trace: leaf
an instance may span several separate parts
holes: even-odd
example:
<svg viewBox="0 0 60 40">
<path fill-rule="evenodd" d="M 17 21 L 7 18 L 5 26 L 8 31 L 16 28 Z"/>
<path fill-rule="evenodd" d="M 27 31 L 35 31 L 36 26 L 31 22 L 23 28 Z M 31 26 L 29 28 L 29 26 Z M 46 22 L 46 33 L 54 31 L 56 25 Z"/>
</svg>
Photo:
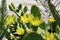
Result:
<svg viewBox="0 0 60 40">
<path fill-rule="evenodd" d="M 28 34 L 21 39 L 23 40 L 44 40 L 41 35 L 40 35 L 36 33 L 32 33 Z"/>
<path fill-rule="evenodd" d="M 37 31 L 38 27 L 39 26 L 32 26 L 31 29 L 32 27 L 33 31 Z"/>
<path fill-rule="evenodd" d="M 9 5 L 9 9 L 12 11 L 14 11 L 12 7 L 10 6 L 12 5 Z"/>
<path fill-rule="evenodd" d="M 15 11 L 20 12 L 18 11 L 22 8 L 22 4 L 19 4 L 18 9 Z"/>
<path fill-rule="evenodd" d="M 11 40 L 11 37 L 9 36 L 11 36 L 9 32 L 5 32 L 5 35 L 4 36 L 9 40 Z"/>
<path fill-rule="evenodd" d="M 47 28 L 44 26 L 46 25 L 44 21 L 39 27 L 43 29 Z"/>
<path fill-rule="evenodd" d="M 21 16 L 25 15 L 23 14 L 25 13 L 21 12 Z"/>
<path fill-rule="evenodd" d="M 32 25 L 29 23 L 26 24 L 28 28 L 31 28 Z"/>
<path fill-rule="evenodd" d="M 2 40 L 2 39 L 7 31 L 7 29 L 4 29 L 3 33 L 1 34 L 0 35 L 0 40 Z"/>
<path fill-rule="evenodd" d="M 16 9 L 13 3 L 12 2 L 10 6 L 9 4 L 9 8 L 11 11 L 15 11 L 15 9 Z"/>
<path fill-rule="evenodd" d="M 23 12 L 26 13 L 28 9 L 25 5 Z"/>
<path fill-rule="evenodd" d="M 0 31 L 1 33 L 0 34 L 4 31 L 5 27 L 5 26 L 4 22 L 5 23 L 6 11 L 7 11 L 6 6 L 6 0 L 2 0 L 1 2 L 0 13 Z M 0 35 L 0 36 L 1 36 L 2 35 Z"/>
<path fill-rule="evenodd" d="M 36 16 L 40 18 L 41 16 L 39 8 L 35 5 L 34 4 L 31 8 L 31 12 L 36 18 Z"/>
<path fill-rule="evenodd" d="M 52 31 L 55 32 L 56 32 L 57 25 L 55 21 L 53 24 L 52 22 Z"/>
<path fill-rule="evenodd" d="M 11 2 L 11 6 L 15 9 L 15 5 L 12 3 Z"/>
</svg>

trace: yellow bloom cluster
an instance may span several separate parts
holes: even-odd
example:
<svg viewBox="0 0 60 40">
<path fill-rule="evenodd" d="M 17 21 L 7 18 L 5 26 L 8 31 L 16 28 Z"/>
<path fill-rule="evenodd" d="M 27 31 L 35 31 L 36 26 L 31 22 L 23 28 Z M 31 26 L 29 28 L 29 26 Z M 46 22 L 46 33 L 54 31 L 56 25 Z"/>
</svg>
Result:
<svg viewBox="0 0 60 40">
<path fill-rule="evenodd" d="M 5 21 L 6 25 L 11 25 L 14 21 L 15 17 L 11 15 L 6 18 L 6 23 Z"/>
<path fill-rule="evenodd" d="M 21 19 L 23 23 L 28 23 L 29 21 L 32 25 L 36 26 L 38 26 L 42 23 L 42 19 L 41 21 L 38 17 L 34 17 L 33 14 L 23 14 L 25 15 L 21 16 Z"/>
<path fill-rule="evenodd" d="M 22 17 L 21 15 L 21 19 L 23 23 L 28 23 L 28 19 L 25 13 Z"/>
<path fill-rule="evenodd" d="M 33 19 L 30 23 L 35 26 L 38 26 L 44 22 L 37 17 Z"/>
<path fill-rule="evenodd" d="M 23 35 L 25 30 L 22 28 L 18 28 L 16 31 L 17 34 L 19 35 Z"/>
<path fill-rule="evenodd" d="M 28 14 L 28 21 L 31 22 L 34 18 L 33 14 Z"/>
<path fill-rule="evenodd" d="M 46 33 L 46 40 L 56 40 L 56 39 L 53 33 Z"/>
<path fill-rule="evenodd" d="M 55 19 L 53 18 L 49 18 L 49 22 L 51 22 L 51 23 L 55 21 Z"/>
</svg>

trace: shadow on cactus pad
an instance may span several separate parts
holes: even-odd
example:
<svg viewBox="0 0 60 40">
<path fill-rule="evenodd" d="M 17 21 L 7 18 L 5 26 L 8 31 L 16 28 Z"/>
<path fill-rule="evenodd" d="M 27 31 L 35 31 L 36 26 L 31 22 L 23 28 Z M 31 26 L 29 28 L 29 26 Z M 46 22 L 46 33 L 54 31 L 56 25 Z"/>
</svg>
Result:
<svg viewBox="0 0 60 40">
<path fill-rule="evenodd" d="M 41 35 L 40 35 L 36 33 L 32 33 L 28 34 L 21 39 L 23 40 L 44 40 Z"/>
</svg>

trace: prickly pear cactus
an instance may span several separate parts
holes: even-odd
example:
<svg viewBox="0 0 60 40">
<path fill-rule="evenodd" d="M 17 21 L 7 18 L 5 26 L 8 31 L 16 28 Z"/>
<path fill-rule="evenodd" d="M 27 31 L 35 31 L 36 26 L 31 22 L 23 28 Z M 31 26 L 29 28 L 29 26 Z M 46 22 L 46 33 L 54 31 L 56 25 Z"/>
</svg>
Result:
<svg viewBox="0 0 60 40">
<path fill-rule="evenodd" d="M 41 35 L 40 35 L 36 33 L 31 33 L 26 35 L 21 39 L 24 40 L 44 40 Z"/>
</svg>

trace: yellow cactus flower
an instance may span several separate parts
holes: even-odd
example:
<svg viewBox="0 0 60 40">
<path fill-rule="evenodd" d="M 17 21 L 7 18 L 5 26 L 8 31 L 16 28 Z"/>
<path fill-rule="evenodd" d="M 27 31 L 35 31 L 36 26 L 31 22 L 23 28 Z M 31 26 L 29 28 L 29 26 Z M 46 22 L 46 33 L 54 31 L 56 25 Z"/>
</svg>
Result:
<svg viewBox="0 0 60 40">
<path fill-rule="evenodd" d="M 42 22 L 42 20 L 41 20 L 37 17 L 35 17 L 34 20 L 33 19 L 30 23 L 35 26 L 39 26 Z"/>
<path fill-rule="evenodd" d="M 22 17 L 21 15 L 21 20 L 24 24 L 29 22 L 27 17 L 25 13 Z"/>
<path fill-rule="evenodd" d="M 19 35 L 23 35 L 25 30 L 22 28 L 18 28 L 16 31 L 17 34 Z"/>
<path fill-rule="evenodd" d="M 48 33 L 50 32 L 46 33 L 46 40 L 56 40 L 56 39 L 53 33 Z"/>
<path fill-rule="evenodd" d="M 49 22 L 51 22 L 51 23 L 55 21 L 55 19 L 53 18 L 49 18 Z"/>
<path fill-rule="evenodd" d="M 28 21 L 31 22 L 34 18 L 33 14 L 28 14 Z"/>
<path fill-rule="evenodd" d="M 9 15 L 6 19 L 6 23 L 5 21 L 6 25 L 12 25 L 10 24 L 14 23 L 14 21 L 15 17 L 11 15 L 10 17 Z"/>
</svg>

